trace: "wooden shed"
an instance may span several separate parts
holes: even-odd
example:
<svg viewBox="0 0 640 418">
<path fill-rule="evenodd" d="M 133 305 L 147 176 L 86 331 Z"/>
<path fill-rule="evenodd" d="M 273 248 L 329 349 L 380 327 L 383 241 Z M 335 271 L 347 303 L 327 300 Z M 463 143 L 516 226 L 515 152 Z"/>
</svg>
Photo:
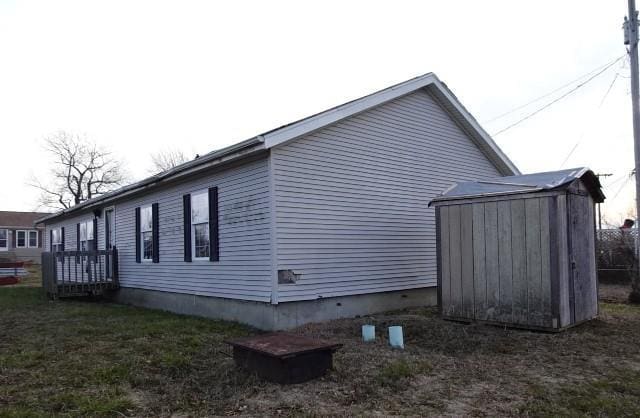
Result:
<svg viewBox="0 0 640 418">
<path fill-rule="evenodd" d="M 566 170 L 496 178 L 490 180 L 458 183 L 429 203 L 436 207 L 438 268 L 438 300 L 442 316 L 449 319 L 468 321 L 484 321 L 520 327 L 550 330 L 559 330 L 596 317 L 598 312 L 595 254 L 595 231 L 594 204 L 605 200 L 598 178 L 586 167 Z"/>
</svg>

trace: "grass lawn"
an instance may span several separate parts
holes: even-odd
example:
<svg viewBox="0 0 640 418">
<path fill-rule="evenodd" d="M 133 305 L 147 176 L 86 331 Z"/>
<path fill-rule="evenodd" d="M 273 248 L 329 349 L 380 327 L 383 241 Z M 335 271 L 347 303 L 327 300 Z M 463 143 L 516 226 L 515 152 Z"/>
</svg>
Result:
<svg viewBox="0 0 640 418">
<path fill-rule="evenodd" d="M 112 304 L 74 300 L 52 302 L 45 300 L 39 287 L 15 286 L 0 288 L 0 416 L 202 416 L 243 414 L 257 416 L 373 415 L 578 416 L 640 416 L 640 308 L 616 302 L 615 296 L 601 305 L 601 318 L 560 334 L 545 334 L 478 325 L 464 325 L 440 320 L 433 309 L 420 309 L 305 326 L 293 332 L 338 340 L 346 345 L 335 355 L 335 370 L 324 378 L 298 385 L 284 386 L 267 383 L 235 368 L 223 339 L 257 332 L 240 325 Z M 359 341 L 361 324 L 376 323 L 378 333 L 391 323 L 405 326 L 405 351 L 389 350 L 385 338 L 369 345 Z"/>
</svg>

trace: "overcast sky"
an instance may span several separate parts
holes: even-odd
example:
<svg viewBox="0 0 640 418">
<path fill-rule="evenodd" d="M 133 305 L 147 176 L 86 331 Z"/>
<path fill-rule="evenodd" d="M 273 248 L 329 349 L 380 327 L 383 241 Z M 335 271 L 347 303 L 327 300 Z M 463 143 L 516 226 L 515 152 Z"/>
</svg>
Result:
<svg viewBox="0 0 640 418">
<path fill-rule="evenodd" d="M 191 156 L 229 145 L 267 130 L 424 73 L 435 71 L 490 134 L 496 132 L 545 105 L 570 87 L 500 119 L 486 122 L 625 55 L 621 28 L 627 1 L 392 1 L 251 2 L 173 1 L 0 1 L 0 150 L 3 167 L 0 177 L 0 210 L 35 210 L 38 193 L 27 185 L 30 176 L 44 176 L 48 160 L 42 149 L 42 138 L 60 129 L 83 134 L 111 148 L 125 163 L 133 179 L 143 178 L 150 167 L 149 153 L 158 149 L 179 148 Z M 633 204 L 633 179 L 629 180 L 633 159 L 628 65 L 622 60 L 571 95 L 494 139 L 524 173 L 585 165 L 614 175 L 602 181 L 609 199 L 605 205 L 608 218 L 619 220 Z"/>
</svg>

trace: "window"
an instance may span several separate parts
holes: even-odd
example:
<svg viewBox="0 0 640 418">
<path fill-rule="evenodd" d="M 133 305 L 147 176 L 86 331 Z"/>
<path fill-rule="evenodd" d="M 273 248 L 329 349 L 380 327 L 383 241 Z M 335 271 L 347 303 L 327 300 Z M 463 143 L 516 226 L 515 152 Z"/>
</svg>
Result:
<svg viewBox="0 0 640 418">
<path fill-rule="evenodd" d="M 94 249 L 94 237 L 93 222 L 92 220 L 80 223 L 80 251 L 88 251 Z"/>
<path fill-rule="evenodd" d="M 52 236 L 51 248 L 52 252 L 57 252 L 62 251 L 64 250 L 62 244 L 62 232 L 61 228 L 51 229 L 51 238 Z"/>
<path fill-rule="evenodd" d="M 153 225 L 152 206 L 147 206 L 140 208 L 140 215 L 141 251 L 143 260 L 153 260 Z"/>
<path fill-rule="evenodd" d="M 26 231 L 24 230 L 19 230 L 17 231 L 16 232 L 16 247 L 19 248 L 26 248 Z"/>
<path fill-rule="evenodd" d="M 34 230 L 16 230 L 16 248 L 38 248 L 38 231 Z"/>
<path fill-rule="evenodd" d="M 110 250 L 115 246 L 115 218 L 114 216 L 115 210 L 112 208 L 105 210 L 105 249 Z"/>
<path fill-rule="evenodd" d="M 38 231 L 36 231 L 30 230 L 32 231 L 28 231 L 28 246 L 31 248 L 37 248 L 38 246 Z"/>
<path fill-rule="evenodd" d="M 4 251 L 8 250 L 8 230 L 6 229 L 0 229 L 0 251 Z"/>
<path fill-rule="evenodd" d="M 191 195 L 191 213 L 192 243 L 192 251 L 195 259 L 209 259 L 210 252 L 209 231 L 209 214 L 208 193 L 205 191 Z"/>
</svg>

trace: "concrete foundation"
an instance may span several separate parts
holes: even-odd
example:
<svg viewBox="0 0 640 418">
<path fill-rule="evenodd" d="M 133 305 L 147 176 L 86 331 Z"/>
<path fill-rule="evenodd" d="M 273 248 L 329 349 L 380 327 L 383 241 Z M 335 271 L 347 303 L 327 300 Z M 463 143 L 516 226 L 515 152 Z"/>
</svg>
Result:
<svg viewBox="0 0 640 418">
<path fill-rule="evenodd" d="M 411 307 L 432 306 L 437 303 L 436 287 L 327 298 L 314 300 L 282 303 L 277 305 L 266 303 L 150 290 L 131 288 L 123 288 L 108 295 L 114 302 L 174 312 L 178 313 L 239 322 L 264 330 L 283 330 L 293 328 L 307 323 L 324 321 L 341 318 L 346 318 Z"/>
</svg>

